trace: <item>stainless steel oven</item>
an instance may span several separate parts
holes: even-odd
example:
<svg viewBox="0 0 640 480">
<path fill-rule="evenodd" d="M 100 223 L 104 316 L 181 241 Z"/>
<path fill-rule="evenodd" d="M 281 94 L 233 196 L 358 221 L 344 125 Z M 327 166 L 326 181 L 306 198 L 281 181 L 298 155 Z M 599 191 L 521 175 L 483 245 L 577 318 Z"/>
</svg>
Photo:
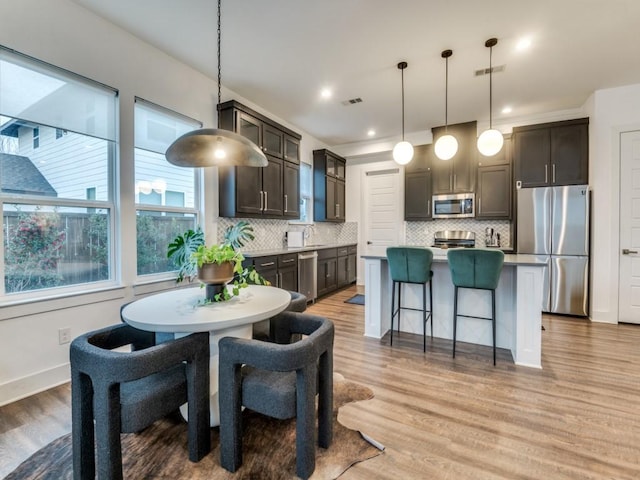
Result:
<svg viewBox="0 0 640 480">
<path fill-rule="evenodd" d="M 432 218 L 469 218 L 475 216 L 475 195 L 472 193 L 465 193 L 461 194 L 433 195 L 432 200 L 433 207 L 432 214 Z"/>
</svg>

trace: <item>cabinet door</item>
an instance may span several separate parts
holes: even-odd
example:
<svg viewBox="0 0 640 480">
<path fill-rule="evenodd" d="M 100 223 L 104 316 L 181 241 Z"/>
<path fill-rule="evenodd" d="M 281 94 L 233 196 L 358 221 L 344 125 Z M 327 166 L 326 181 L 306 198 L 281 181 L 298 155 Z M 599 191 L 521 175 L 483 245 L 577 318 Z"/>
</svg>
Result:
<svg viewBox="0 0 640 480">
<path fill-rule="evenodd" d="M 262 188 L 264 192 L 264 196 L 263 215 L 282 216 L 284 203 L 283 188 L 283 161 L 272 157 L 268 155 L 268 166 L 262 168 Z M 254 167 L 246 167 L 249 168 L 256 168 Z"/>
<path fill-rule="evenodd" d="M 341 181 L 336 181 L 336 191 L 335 195 L 336 205 L 336 215 L 335 217 L 336 221 L 343 222 L 345 221 L 345 182 Z"/>
<path fill-rule="evenodd" d="M 420 220 L 431 219 L 431 170 L 427 170 L 405 173 L 405 220 Z"/>
<path fill-rule="evenodd" d="M 291 218 L 300 218 L 300 175 L 299 166 L 285 161 L 283 165 L 284 169 L 283 183 L 284 199 L 283 216 Z"/>
<path fill-rule="evenodd" d="M 357 278 L 357 254 L 348 254 L 347 278 L 347 283 L 351 284 L 356 282 Z"/>
<path fill-rule="evenodd" d="M 237 111 L 237 133 L 248 139 L 254 143 L 260 148 L 262 149 L 262 122 L 254 117 L 243 112 Z"/>
<path fill-rule="evenodd" d="M 296 164 L 300 164 L 300 142 L 298 139 L 291 136 L 285 133 L 284 138 L 284 159 L 288 161 Z"/>
<path fill-rule="evenodd" d="M 511 191 L 512 182 L 510 165 L 495 165 L 497 166 L 479 167 L 478 174 L 477 209 L 476 218 L 506 219 L 510 219 L 511 215 L 512 196 Z"/>
<path fill-rule="evenodd" d="M 262 172 L 263 168 L 249 167 L 237 167 L 236 180 L 236 210 L 240 213 L 254 215 L 261 215 L 263 206 Z"/>
<path fill-rule="evenodd" d="M 337 257 L 332 259 L 326 260 L 326 272 L 325 285 L 327 292 L 331 292 L 337 288 Z"/>
<path fill-rule="evenodd" d="M 445 161 L 441 160 L 433 161 L 432 168 L 432 194 L 442 194 L 451 193 L 453 185 L 452 178 L 452 167 L 451 160 Z"/>
<path fill-rule="evenodd" d="M 336 162 L 336 177 L 344 180 L 346 177 L 346 165 L 345 161 L 341 159 L 337 159 Z"/>
<path fill-rule="evenodd" d="M 523 188 L 531 187 L 544 186 L 549 185 L 550 175 L 549 169 L 550 153 L 550 140 L 548 128 L 540 128 L 531 130 L 514 132 L 514 140 L 513 151 L 516 174 L 515 177 L 516 182 L 520 181 Z"/>
<path fill-rule="evenodd" d="M 318 260 L 317 265 L 317 292 L 318 296 L 321 296 L 328 292 L 327 285 L 327 272 L 328 268 L 327 264 L 328 260 Z"/>
<path fill-rule="evenodd" d="M 337 217 L 336 216 L 337 209 L 336 208 L 337 199 L 336 198 L 336 185 L 337 181 L 335 178 L 326 176 L 325 180 L 326 190 L 326 219 L 330 221 L 335 221 Z"/>
<path fill-rule="evenodd" d="M 475 192 L 475 179 L 477 160 L 477 148 L 475 138 L 475 121 L 473 132 L 468 128 L 454 129 L 459 139 L 459 149 L 455 156 L 450 160 L 451 164 L 451 175 L 452 193 L 464 193 Z"/>
<path fill-rule="evenodd" d="M 284 133 L 280 130 L 266 123 L 263 123 L 262 136 L 263 151 L 268 154 L 278 158 L 282 158 L 284 151 Z"/>
<path fill-rule="evenodd" d="M 278 274 L 279 272 L 279 280 L 280 278 L 279 286 L 280 288 L 291 291 L 298 291 L 298 284 L 297 267 L 288 267 L 286 268 L 280 268 Z"/>
<path fill-rule="evenodd" d="M 588 183 L 588 124 L 579 124 L 552 128 L 550 133 L 551 153 L 551 176 L 550 181 L 552 185 L 579 185 Z"/>
<path fill-rule="evenodd" d="M 414 156 L 411 162 L 405 166 L 405 172 L 416 172 L 420 171 L 431 170 L 431 167 L 434 160 L 433 145 L 431 144 L 424 145 L 419 145 L 414 148 Z M 435 160 L 439 160 L 436 157 Z"/>
<path fill-rule="evenodd" d="M 337 258 L 337 286 L 340 287 L 344 286 L 348 284 L 348 256 L 342 256 Z"/>
</svg>

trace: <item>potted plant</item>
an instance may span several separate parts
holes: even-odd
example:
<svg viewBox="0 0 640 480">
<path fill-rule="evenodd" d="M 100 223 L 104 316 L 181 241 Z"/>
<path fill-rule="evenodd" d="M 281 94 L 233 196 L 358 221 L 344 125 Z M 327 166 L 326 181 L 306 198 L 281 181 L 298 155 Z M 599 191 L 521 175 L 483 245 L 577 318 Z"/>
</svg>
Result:
<svg viewBox="0 0 640 480">
<path fill-rule="evenodd" d="M 257 272 L 253 266 L 243 267 L 244 256 L 236 249 L 245 245 L 247 241 L 254 239 L 253 228 L 245 221 L 241 221 L 236 224 L 228 227 L 225 231 L 223 243 L 206 246 L 204 242 L 204 237 L 202 229 L 190 230 L 176 237 L 168 246 L 168 257 L 173 258 L 179 268 L 176 282 L 182 282 L 186 277 L 190 281 L 197 277 L 206 288 L 206 302 L 214 302 L 226 300 L 238 294 L 240 289 L 252 284 L 267 285 L 271 284 Z M 233 286 L 230 290 L 226 287 L 230 282 Z"/>
</svg>

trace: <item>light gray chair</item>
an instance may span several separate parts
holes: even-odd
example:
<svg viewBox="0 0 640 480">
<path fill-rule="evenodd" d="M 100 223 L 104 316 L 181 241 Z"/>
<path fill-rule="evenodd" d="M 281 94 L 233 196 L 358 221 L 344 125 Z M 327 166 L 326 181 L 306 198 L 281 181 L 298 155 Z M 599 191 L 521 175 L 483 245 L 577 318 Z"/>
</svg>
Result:
<svg viewBox="0 0 640 480">
<path fill-rule="evenodd" d="M 119 324 L 81 335 L 72 341 L 70 348 L 72 391 L 72 437 L 74 478 L 85 480 L 95 478 L 97 450 L 97 472 L 99 480 L 123 479 L 120 433 L 138 432 L 188 402 L 188 428 L 189 460 L 197 462 L 210 452 L 209 373 L 209 332 L 197 333 L 153 346 L 154 334 L 136 329 L 126 324 Z M 126 345 L 132 345 L 132 352 L 112 350 Z"/>
<path fill-rule="evenodd" d="M 283 344 L 227 337 L 221 339 L 219 343 L 219 356 L 220 458 L 221 466 L 234 473 L 242 464 L 242 406 L 268 416 L 280 419 L 296 418 L 296 471 L 298 476 L 306 480 L 315 470 L 315 435 L 316 413 L 315 398 L 318 393 L 318 446 L 328 448 L 332 440 L 333 380 L 333 352 L 334 324 L 326 318 L 303 313 L 285 312 L 280 315 L 276 328 L 278 335 L 284 338 L 298 333 L 305 336 L 295 343 Z"/>
</svg>

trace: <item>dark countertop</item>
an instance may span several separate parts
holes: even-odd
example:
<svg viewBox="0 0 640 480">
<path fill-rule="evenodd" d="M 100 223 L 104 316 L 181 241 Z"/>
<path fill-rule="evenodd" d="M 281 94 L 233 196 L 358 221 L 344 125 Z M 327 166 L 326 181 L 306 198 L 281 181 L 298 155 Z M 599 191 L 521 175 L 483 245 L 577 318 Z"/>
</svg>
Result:
<svg viewBox="0 0 640 480">
<path fill-rule="evenodd" d="M 296 253 L 308 251 L 313 251 L 332 248 L 337 248 L 357 245 L 357 242 L 351 242 L 347 243 L 337 243 L 325 244 L 309 245 L 304 247 L 294 248 L 288 248 L 270 249 L 247 251 L 241 251 L 245 258 L 251 258 L 274 255 L 278 255 L 290 253 Z"/>
</svg>

